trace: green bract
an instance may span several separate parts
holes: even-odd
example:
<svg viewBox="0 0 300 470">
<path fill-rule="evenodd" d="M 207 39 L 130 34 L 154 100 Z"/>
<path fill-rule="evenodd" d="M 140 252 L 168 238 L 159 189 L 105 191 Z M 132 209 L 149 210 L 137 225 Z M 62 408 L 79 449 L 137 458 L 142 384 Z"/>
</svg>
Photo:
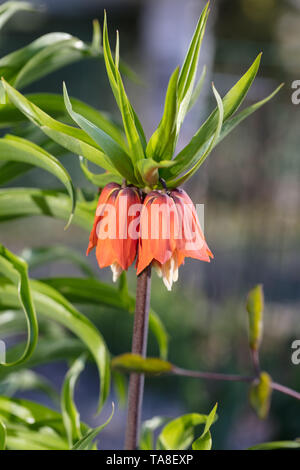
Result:
<svg viewBox="0 0 300 470">
<path fill-rule="evenodd" d="M 118 33 L 114 57 L 109 44 L 106 14 L 104 18 L 103 37 L 103 46 L 98 45 L 98 50 L 102 51 L 110 84 L 122 118 L 123 129 L 118 128 L 96 112 L 91 113 L 85 105 L 78 106 L 75 100 L 69 98 L 65 84 L 64 87 L 64 100 L 67 112 L 80 129 L 58 121 L 48 114 L 52 110 L 48 107 L 40 107 L 40 99 L 23 96 L 13 88 L 12 84 L 23 84 L 21 79 L 28 68 L 28 65 L 12 79 L 9 84 L 3 79 L 3 86 L 11 102 L 46 135 L 60 146 L 80 156 L 82 169 L 86 177 L 94 184 L 102 187 L 109 182 L 114 181 L 119 183 L 124 179 L 129 183 L 141 188 L 162 188 L 161 177 L 170 189 L 182 184 L 196 172 L 216 145 L 225 137 L 243 120 L 274 96 L 282 85 L 266 98 L 250 106 L 237 114 L 237 110 L 244 100 L 257 74 L 261 58 L 261 53 L 242 77 L 222 99 L 212 84 L 212 89 L 218 106 L 202 125 L 185 148 L 175 155 L 179 133 L 185 117 L 198 98 L 205 74 L 205 68 L 196 83 L 199 55 L 209 12 L 207 3 L 200 17 L 181 69 L 177 68 L 171 76 L 167 90 L 163 115 L 158 127 L 147 143 L 141 123 L 126 93 L 120 72 L 119 45 Z M 8 105 L 7 112 L 0 114 L 0 120 L 20 119 L 20 115 L 16 114 Z M 87 160 L 92 162 L 105 170 L 105 173 L 95 174 L 88 169 Z M 55 42 L 41 52 L 46 56 L 57 46 Z M 18 163 L 14 168 L 17 173 L 22 172 L 24 168 Z M 3 177 L 9 179 L 8 167 Z M 36 53 L 31 61 L 37 62 Z M 99 42 L 100 30 L 96 29 Z M 72 48 L 73 39 L 69 39 Z M 60 105 L 57 96 L 55 101 Z M 33 46 L 29 47 L 30 54 Z"/>
</svg>

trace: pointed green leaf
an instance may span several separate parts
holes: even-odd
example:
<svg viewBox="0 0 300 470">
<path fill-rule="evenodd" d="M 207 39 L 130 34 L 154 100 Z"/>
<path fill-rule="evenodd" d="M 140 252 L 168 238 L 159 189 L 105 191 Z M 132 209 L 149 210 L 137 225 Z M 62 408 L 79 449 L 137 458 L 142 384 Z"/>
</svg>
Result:
<svg viewBox="0 0 300 470">
<path fill-rule="evenodd" d="M 275 96 L 280 90 L 284 84 L 280 84 L 272 93 L 262 100 L 246 108 L 236 115 L 229 119 L 223 124 L 221 133 L 218 140 L 215 145 L 217 145 L 233 130 L 245 119 L 257 110 Z"/>
<path fill-rule="evenodd" d="M 204 435 L 195 440 L 192 445 L 192 449 L 195 450 L 211 450 L 212 446 L 212 439 L 210 431 L 207 431 Z"/>
<path fill-rule="evenodd" d="M 163 117 L 157 129 L 149 140 L 146 150 L 147 158 L 151 158 L 157 161 L 172 159 L 173 154 L 176 143 L 176 135 L 177 137 L 176 129 L 177 107 L 177 86 L 178 82 L 179 68 L 176 68 L 170 79 L 166 96 Z"/>
<path fill-rule="evenodd" d="M 67 373 L 64 381 L 61 396 L 61 403 L 62 415 L 65 428 L 66 432 L 68 438 L 69 446 L 72 447 L 74 442 L 78 441 L 82 436 L 80 419 L 80 415 L 74 402 L 74 391 L 78 377 L 83 370 L 85 365 L 85 357 L 81 355 L 73 364 Z"/>
<path fill-rule="evenodd" d="M 58 178 L 66 188 L 71 199 L 71 215 L 68 224 L 69 225 L 74 214 L 76 203 L 76 194 L 70 175 L 60 162 L 54 157 L 40 147 L 24 139 L 14 136 L 7 135 L 6 137 L 0 139 L 0 160 L 24 163 L 39 167 L 49 172 Z"/>
<path fill-rule="evenodd" d="M 169 373 L 172 369 L 172 365 L 168 362 L 158 358 L 145 358 L 141 356 L 136 354 L 127 353 L 116 357 L 112 361 L 112 367 L 118 370 L 129 372 L 134 372 L 143 373 L 149 375 L 156 375 Z"/>
<path fill-rule="evenodd" d="M 253 382 L 251 386 L 249 395 L 250 403 L 260 419 L 264 419 L 268 416 L 271 401 L 272 389 L 271 385 L 272 381 L 271 377 L 266 372 L 262 372 L 259 378 Z"/>
<path fill-rule="evenodd" d="M 172 166 L 175 162 L 168 160 L 162 160 L 158 162 L 150 158 L 145 159 L 137 161 L 136 167 L 145 185 L 152 187 L 158 184 L 159 180 L 159 168 L 166 168 Z"/>
<path fill-rule="evenodd" d="M 197 101 L 199 97 L 203 87 L 204 82 L 206 75 L 206 66 L 204 66 L 198 81 L 192 93 L 192 95 L 189 103 L 188 110 L 189 111 L 193 108 Z"/>
<path fill-rule="evenodd" d="M 132 183 L 136 183 L 133 166 L 127 153 L 107 134 L 87 119 L 72 109 L 72 105 L 69 98 L 66 87 L 64 82 L 63 86 L 64 100 L 67 111 L 75 122 L 94 140 L 110 159 L 117 171 L 125 178 Z"/>
<path fill-rule="evenodd" d="M 194 136 L 190 142 L 175 158 L 175 165 L 169 169 L 163 171 L 162 175 L 166 180 L 176 176 L 196 164 L 199 159 L 199 155 L 203 152 L 203 148 L 207 147 L 209 141 L 214 133 L 215 133 L 219 118 L 219 111 L 217 107 Z M 257 73 L 260 64 L 261 54 L 260 54 L 248 70 L 238 82 L 231 89 L 226 95 L 223 100 L 224 117 L 223 121 L 225 122 L 229 119 L 242 103 L 250 88 Z"/>
<path fill-rule="evenodd" d="M 189 108 L 193 92 L 197 71 L 200 50 L 204 34 L 209 11 L 209 4 L 208 2 L 203 10 L 199 20 L 193 37 L 180 73 L 178 83 L 178 94 L 179 106 L 177 118 L 177 136 L 178 134 L 186 114 Z"/>
<path fill-rule="evenodd" d="M 248 294 L 247 303 L 246 307 L 248 312 L 249 326 L 249 340 L 250 348 L 254 350 L 258 350 L 261 342 L 263 331 L 263 319 L 264 303 L 264 299 L 263 286 L 260 284 L 253 288 Z"/>
<path fill-rule="evenodd" d="M 112 403 L 112 411 L 110 416 L 105 423 L 101 425 L 94 429 L 89 430 L 80 440 L 76 442 L 77 443 L 73 446 L 72 450 L 87 450 L 90 446 L 93 441 L 98 435 L 110 422 L 113 416 L 114 412 L 114 403 Z"/>
<path fill-rule="evenodd" d="M 122 182 L 122 177 L 108 172 L 104 172 L 99 174 L 94 173 L 89 170 L 87 161 L 84 157 L 79 157 L 80 165 L 81 168 L 85 176 L 89 181 L 95 185 L 100 188 L 102 188 L 108 184 L 108 183 L 115 182 L 119 184 L 123 183 Z M 0 177 L 0 182 L 1 180 L 1 175 Z"/>
<path fill-rule="evenodd" d="M 2 79 L 6 91 L 13 104 L 31 121 L 43 131 L 48 136 L 60 145 L 64 147 L 78 155 L 82 155 L 87 159 L 113 173 L 117 173 L 109 159 L 102 151 L 98 145 L 83 131 L 59 122 L 52 118 L 39 108 L 28 100 L 20 93 Z"/>
<path fill-rule="evenodd" d="M 70 99 L 72 108 L 75 112 L 79 113 L 94 124 L 96 126 L 100 128 L 120 145 L 125 151 L 127 147 L 123 133 L 119 125 L 115 124 L 112 118 L 109 114 L 102 112 L 79 100 L 71 97 Z M 65 107 L 63 96 L 57 94 L 47 93 L 35 93 L 33 94 L 26 94 L 25 98 L 31 102 L 53 118 L 66 118 L 68 114 Z M 9 127 L 20 123 L 24 123 L 28 122 L 28 118 L 11 103 L 7 103 L 0 107 L 0 128 L 5 127 Z"/>
<path fill-rule="evenodd" d="M 218 110 L 218 119 L 216 128 L 214 133 L 210 141 L 208 146 L 202 155 L 199 155 L 199 158 L 191 169 L 187 173 L 180 177 L 174 180 L 167 180 L 166 182 L 169 187 L 176 187 L 182 184 L 194 175 L 194 174 L 202 164 L 208 156 L 213 148 L 216 142 L 219 137 L 222 127 L 224 116 L 224 111 L 222 99 L 213 85 L 213 92 L 217 102 Z"/>
<path fill-rule="evenodd" d="M 184 450 L 188 448 L 192 443 L 194 439 L 194 431 L 196 426 L 206 423 L 207 415 L 200 414 L 196 413 L 192 413 L 184 415 L 169 422 L 163 429 L 159 435 L 157 442 L 157 448 L 160 450 Z"/>
</svg>

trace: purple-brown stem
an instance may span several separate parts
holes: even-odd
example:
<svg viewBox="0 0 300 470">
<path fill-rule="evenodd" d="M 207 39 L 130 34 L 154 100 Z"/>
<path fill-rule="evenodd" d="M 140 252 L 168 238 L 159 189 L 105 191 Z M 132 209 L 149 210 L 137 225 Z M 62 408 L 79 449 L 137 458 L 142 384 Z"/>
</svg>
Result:
<svg viewBox="0 0 300 470">
<path fill-rule="evenodd" d="M 137 278 L 136 306 L 132 342 L 132 354 L 138 354 L 146 358 L 149 317 L 151 282 L 151 268 L 149 265 Z M 125 450 L 133 450 L 137 449 L 139 441 L 139 433 L 141 418 L 144 384 L 144 374 L 132 373 L 130 376 L 128 396 L 128 410 L 125 440 Z"/>
</svg>

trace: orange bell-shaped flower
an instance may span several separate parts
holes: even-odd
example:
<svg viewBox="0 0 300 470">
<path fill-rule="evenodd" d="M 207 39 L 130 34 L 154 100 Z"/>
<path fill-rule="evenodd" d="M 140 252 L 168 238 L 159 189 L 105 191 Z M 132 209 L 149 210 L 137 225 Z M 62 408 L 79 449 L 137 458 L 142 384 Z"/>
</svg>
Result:
<svg viewBox="0 0 300 470">
<path fill-rule="evenodd" d="M 137 275 L 142 271 L 151 263 L 161 277 L 168 290 L 171 290 L 172 284 L 178 280 L 178 269 L 180 265 L 184 263 L 185 256 L 209 262 L 213 256 L 206 243 L 194 205 L 184 190 L 177 189 L 169 192 L 152 191 L 145 199 L 140 220 L 140 231 L 139 246 L 137 266 Z"/>
<path fill-rule="evenodd" d="M 93 226 L 90 236 L 87 254 L 96 246 L 96 257 L 100 268 L 110 266 L 113 273 L 113 280 L 116 281 L 124 269 L 125 271 L 134 261 L 137 252 L 139 223 L 139 214 L 141 202 L 140 196 L 138 190 L 133 187 L 122 187 L 118 184 L 114 183 L 110 183 L 103 188 L 100 195 Z"/>
</svg>

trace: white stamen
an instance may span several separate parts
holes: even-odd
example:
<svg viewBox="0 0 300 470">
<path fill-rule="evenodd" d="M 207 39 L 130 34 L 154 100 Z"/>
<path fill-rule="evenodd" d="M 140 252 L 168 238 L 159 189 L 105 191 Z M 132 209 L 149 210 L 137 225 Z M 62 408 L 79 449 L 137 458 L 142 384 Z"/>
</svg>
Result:
<svg viewBox="0 0 300 470">
<path fill-rule="evenodd" d="M 119 278 L 122 273 L 123 270 L 120 265 L 116 262 L 115 262 L 110 266 L 113 274 L 113 282 L 116 282 Z"/>
</svg>

